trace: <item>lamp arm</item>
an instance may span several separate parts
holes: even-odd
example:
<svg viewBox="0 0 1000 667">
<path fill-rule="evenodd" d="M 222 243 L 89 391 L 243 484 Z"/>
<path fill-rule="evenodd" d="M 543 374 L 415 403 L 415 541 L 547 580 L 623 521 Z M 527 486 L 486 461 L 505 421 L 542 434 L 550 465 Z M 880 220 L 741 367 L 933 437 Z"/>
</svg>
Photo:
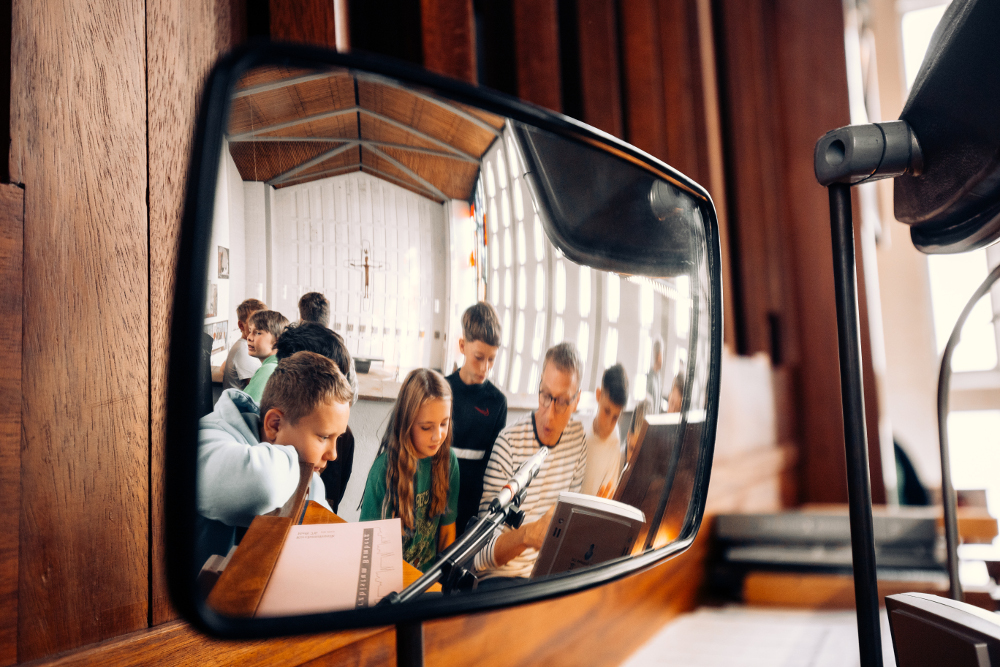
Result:
<svg viewBox="0 0 1000 667">
<path fill-rule="evenodd" d="M 956 497 L 951 478 L 949 444 L 947 430 L 947 418 L 949 410 L 949 396 L 951 373 L 951 362 L 954 350 L 959 343 L 964 325 L 974 307 L 1000 277 L 1000 266 L 996 266 L 975 291 L 963 309 L 954 327 L 943 352 L 939 377 L 937 395 L 937 411 L 942 477 L 941 483 L 950 590 L 948 596 L 957 601 L 963 601 L 964 596 L 958 574 L 958 564 L 957 549 L 958 541 Z"/>
</svg>

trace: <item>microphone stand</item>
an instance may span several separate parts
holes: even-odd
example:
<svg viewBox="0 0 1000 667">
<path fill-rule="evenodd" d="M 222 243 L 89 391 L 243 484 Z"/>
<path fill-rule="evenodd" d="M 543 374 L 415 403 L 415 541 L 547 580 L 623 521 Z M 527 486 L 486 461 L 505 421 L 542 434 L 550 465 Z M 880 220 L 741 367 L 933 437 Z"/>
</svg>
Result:
<svg viewBox="0 0 1000 667">
<path fill-rule="evenodd" d="M 441 581 L 444 593 L 449 594 L 455 590 L 470 590 L 475 588 L 477 579 L 466 566 L 490 539 L 494 532 L 501 524 L 506 523 L 513 528 L 518 528 L 523 521 L 524 516 L 519 507 L 526 494 L 526 488 L 519 492 L 505 508 L 496 502 L 492 503 L 486 514 L 481 517 L 454 543 L 438 556 L 436 563 L 418 579 L 400 593 L 392 593 L 385 597 L 389 604 L 411 601 L 423 593 L 434 584 Z"/>
<path fill-rule="evenodd" d="M 494 500 L 486 514 L 480 518 L 454 543 L 439 556 L 436 563 L 426 573 L 400 593 L 392 592 L 378 604 L 396 604 L 413 600 L 423 593 L 432 585 L 443 579 L 443 589 L 446 595 L 455 590 L 473 590 L 478 583 L 476 577 L 466 566 L 488 541 L 497 527 L 504 523 L 516 528 L 523 522 L 524 514 L 518 509 L 527 492 L 526 486 L 505 506 Z M 421 620 L 397 623 L 396 628 L 397 667 L 424 667 L 423 629 Z"/>
</svg>

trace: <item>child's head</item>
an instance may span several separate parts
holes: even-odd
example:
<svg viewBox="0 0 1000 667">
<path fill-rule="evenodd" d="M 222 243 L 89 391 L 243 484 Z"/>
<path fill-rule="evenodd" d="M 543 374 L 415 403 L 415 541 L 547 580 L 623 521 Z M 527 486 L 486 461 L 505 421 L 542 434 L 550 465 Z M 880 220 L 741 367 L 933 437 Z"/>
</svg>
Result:
<svg viewBox="0 0 1000 667">
<path fill-rule="evenodd" d="M 304 322 L 315 322 L 327 327 L 329 326 L 330 314 L 330 302 L 322 293 L 316 292 L 309 292 L 302 295 L 298 303 L 300 320 Z"/>
<path fill-rule="evenodd" d="M 596 390 L 597 406 L 597 412 L 594 422 L 595 433 L 600 437 L 604 438 L 608 437 L 617 424 L 628 398 L 628 378 L 624 368 L 621 364 L 616 364 L 606 369 L 602 377 L 602 386 Z"/>
<path fill-rule="evenodd" d="M 316 322 L 300 322 L 289 324 L 282 333 L 277 344 L 277 357 L 279 361 L 299 351 L 308 351 L 317 353 L 333 361 L 345 376 L 355 393 L 352 405 L 357 400 L 357 381 L 351 356 L 341 336 L 328 328 Z"/>
<path fill-rule="evenodd" d="M 414 499 L 413 480 L 418 460 L 432 458 L 431 498 L 429 516 L 433 517 L 445 513 L 450 475 L 451 415 L 452 392 L 448 383 L 438 372 L 422 368 L 409 372 L 402 385 L 379 450 L 387 454 L 386 495 L 382 510 L 382 517 L 398 516 L 407 530 L 412 530 Z"/>
<path fill-rule="evenodd" d="M 280 312 L 269 310 L 263 310 L 255 313 L 250 317 L 250 329 L 247 339 L 248 352 L 251 356 L 261 359 L 265 359 L 275 354 L 277 350 L 277 341 L 288 324 L 288 320 Z"/>
<path fill-rule="evenodd" d="M 663 364 L 663 339 L 657 335 L 652 342 L 651 355 L 651 367 L 653 371 L 658 373 L 661 369 Z"/>
<path fill-rule="evenodd" d="M 481 384 L 485 382 L 495 361 L 501 340 L 501 327 L 498 315 L 493 306 L 485 302 L 479 302 L 466 310 L 462 318 L 463 336 L 459 341 L 459 348 L 465 359 L 459 375 L 465 384 Z"/>
<path fill-rule="evenodd" d="M 350 401 L 353 393 L 344 376 L 332 361 L 316 353 L 303 351 L 281 360 L 266 384 L 260 405 L 262 440 L 275 444 L 294 446 L 301 461 L 312 463 L 317 471 L 322 470 L 328 462 L 336 459 L 336 440 L 346 431 L 350 410 Z"/>
<path fill-rule="evenodd" d="M 238 306 L 236 310 L 238 322 L 238 326 L 244 338 L 249 334 L 249 319 L 255 313 L 262 310 L 266 310 L 266 305 L 258 299 L 251 298 L 245 300 Z"/>
<path fill-rule="evenodd" d="M 681 411 L 685 383 L 685 379 L 683 371 L 676 373 L 673 379 L 667 398 L 668 403 L 667 410 L 668 413 L 676 413 Z"/>
</svg>

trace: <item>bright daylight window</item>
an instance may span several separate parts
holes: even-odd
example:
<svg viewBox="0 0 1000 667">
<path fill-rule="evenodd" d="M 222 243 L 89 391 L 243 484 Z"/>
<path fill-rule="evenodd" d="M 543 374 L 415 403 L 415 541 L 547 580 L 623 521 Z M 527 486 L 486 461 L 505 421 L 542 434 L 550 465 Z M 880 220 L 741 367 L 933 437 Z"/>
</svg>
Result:
<svg viewBox="0 0 1000 667">
<path fill-rule="evenodd" d="M 995 517 L 1000 509 L 1000 409 L 984 410 L 951 411 L 948 418 L 948 427 L 953 483 L 957 489 L 986 489 L 991 512 Z M 1000 263 L 1000 248 L 993 247 L 955 255 L 928 255 L 928 265 L 935 336 L 938 355 L 942 353 L 962 309 L 992 267 Z M 997 348 L 999 300 L 988 294 L 976 304 L 965 325 L 952 359 L 952 389 L 1000 385 Z M 901 19 L 902 46 L 907 89 L 912 87 L 934 32 L 948 4 L 933 4 L 911 0 L 910 11 L 903 11 Z"/>
</svg>

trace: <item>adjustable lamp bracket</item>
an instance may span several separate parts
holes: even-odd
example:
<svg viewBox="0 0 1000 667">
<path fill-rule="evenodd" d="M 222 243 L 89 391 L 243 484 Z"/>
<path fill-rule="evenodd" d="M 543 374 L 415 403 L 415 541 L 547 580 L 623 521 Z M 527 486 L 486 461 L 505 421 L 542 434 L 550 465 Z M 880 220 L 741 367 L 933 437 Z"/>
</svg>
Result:
<svg viewBox="0 0 1000 667">
<path fill-rule="evenodd" d="M 817 141 L 814 156 L 814 167 L 816 178 L 825 187 L 837 182 L 852 185 L 873 180 L 896 177 L 906 173 L 916 176 L 923 171 L 923 157 L 919 142 L 912 129 L 906 121 L 899 120 L 872 124 L 846 126 L 829 132 Z"/>
<path fill-rule="evenodd" d="M 860 653 L 862 667 L 880 667 L 882 663 L 878 596 L 871 499 L 871 487 L 865 422 L 854 240 L 850 187 L 863 182 L 899 176 L 905 173 L 919 174 L 923 167 L 923 159 L 919 144 L 910 126 L 903 120 L 881 123 L 841 127 L 826 134 L 817 141 L 814 156 L 814 168 L 817 179 L 829 191 L 835 294 L 838 325 L 838 339 L 852 553 Z"/>
</svg>

